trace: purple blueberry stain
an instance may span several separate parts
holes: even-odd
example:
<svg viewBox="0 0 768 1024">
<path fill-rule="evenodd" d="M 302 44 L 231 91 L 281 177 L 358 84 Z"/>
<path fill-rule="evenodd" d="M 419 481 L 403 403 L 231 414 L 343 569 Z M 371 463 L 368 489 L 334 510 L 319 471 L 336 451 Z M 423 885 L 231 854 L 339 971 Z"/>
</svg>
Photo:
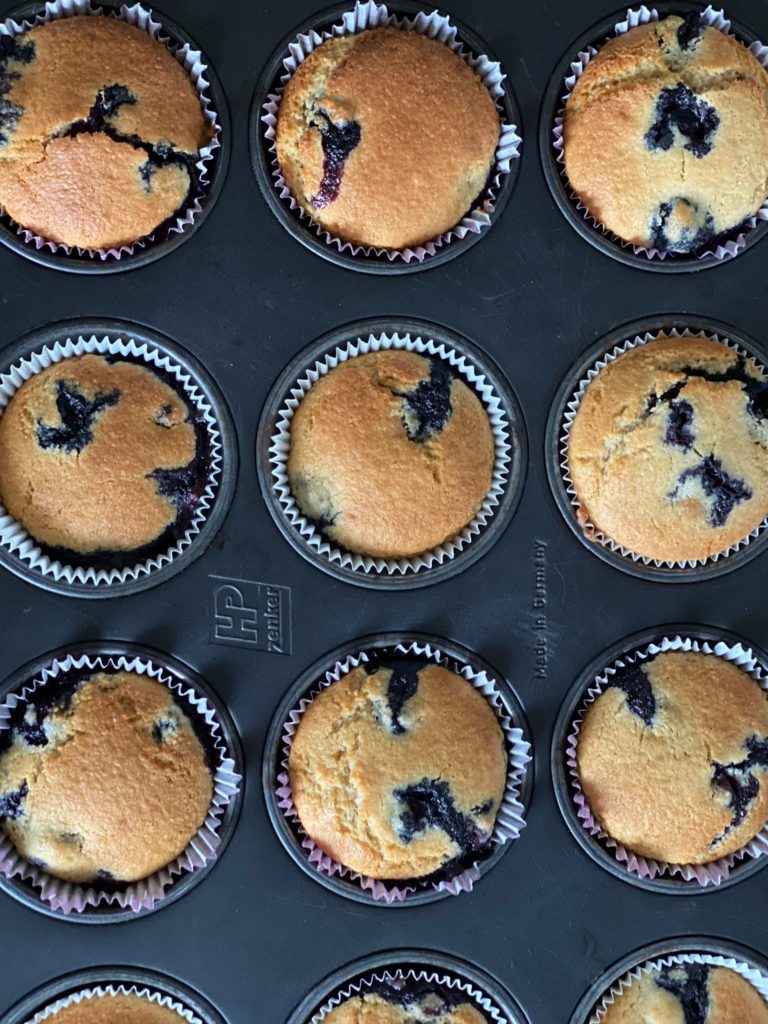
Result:
<svg viewBox="0 0 768 1024">
<path fill-rule="evenodd" d="M 636 664 L 630 664 L 618 669 L 608 682 L 608 687 L 620 689 L 624 692 L 628 709 L 649 727 L 653 726 L 657 705 L 651 682 L 643 666 Z"/>
<path fill-rule="evenodd" d="M 714 235 L 714 220 L 709 210 L 704 210 L 696 203 L 685 197 L 678 196 L 660 204 L 651 221 L 649 233 L 653 246 L 660 251 L 673 251 L 679 253 L 692 253 L 701 249 Z M 693 213 L 693 226 L 678 225 L 677 230 L 673 232 L 671 223 L 673 214 L 683 206 Z"/>
<path fill-rule="evenodd" d="M 698 480 L 707 498 L 711 499 L 709 510 L 710 523 L 714 528 L 722 527 L 735 507 L 742 502 L 752 498 L 752 491 L 743 480 L 730 476 L 723 467 L 721 461 L 712 455 L 707 455 L 696 466 L 687 468 L 679 475 L 677 485 L 667 496 L 674 501 L 680 496 L 680 492 L 689 481 Z"/>
<path fill-rule="evenodd" d="M 665 967 L 660 971 L 655 980 L 657 985 L 674 996 L 681 1004 L 685 1024 L 706 1024 L 709 1007 L 708 981 L 710 968 L 707 964 L 686 963 L 673 967 Z"/>
<path fill-rule="evenodd" d="M 399 977 L 387 982 L 377 983 L 372 990 L 382 999 L 407 1011 L 412 1010 L 418 1011 L 421 1017 L 433 1018 L 437 1019 L 450 1013 L 453 1008 L 466 1002 L 468 998 L 461 992 L 454 992 L 427 982 L 416 982 Z"/>
<path fill-rule="evenodd" d="M 402 658 L 380 667 L 390 668 L 391 673 L 387 688 L 387 702 L 390 715 L 392 734 L 401 735 L 407 731 L 399 717 L 405 705 L 418 691 L 419 681 L 419 671 L 424 667 L 423 663 L 415 659 Z"/>
<path fill-rule="evenodd" d="M 159 744 L 164 743 L 167 738 L 175 734 L 178 727 L 176 721 L 166 718 L 159 718 L 153 723 L 152 732 L 152 738 Z"/>
<path fill-rule="evenodd" d="M 61 427 L 46 426 L 40 419 L 37 424 L 37 435 L 40 446 L 45 449 L 63 449 L 66 453 L 81 452 L 93 439 L 93 428 L 97 415 L 105 408 L 115 406 L 120 398 L 120 390 L 116 389 L 109 393 L 99 393 L 92 400 L 88 400 L 78 389 L 75 383 L 60 379 L 56 383 L 56 404 L 61 420 Z"/>
<path fill-rule="evenodd" d="M 685 15 L 682 23 L 678 28 L 676 34 L 679 47 L 684 50 L 692 49 L 698 43 L 701 38 L 702 30 L 702 21 L 700 11 L 692 11 Z"/>
<path fill-rule="evenodd" d="M 8 820 L 17 820 L 23 813 L 23 803 L 29 792 L 27 781 L 25 779 L 17 789 L 0 793 L 0 822 Z"/>
<path fill-rule="evenodd" d="M 477 850 L 484 844 L 485 838 L 472 817 L 462 813 L 456 808 L 449 783 L 444 780 L 424 778 L 418 782 L 396 790 L 394 796 L 405 808 L 399 812 L 398 834 L 404 843 L 410 843 L 414 837 L 429 828 L 436 828 L 442 831 L 459 847 L 463 854 Z"/>
<path fill-rule="evenodd" d="M 404 398 L 403 423 L 410 440 L 421 443 L 435 434 L 443 430 L 452 412 L 451 391 L 454 375 L 451 369 L 443 360 L 433 358 L 430 362 L 430 375 L 428 379 L 421 381 L 411 391 L 393 391 L 397 396 Z"/>
<path fill-rule="evenodd" d="M 317 118 L 315 122 L 321 133 L 321 142 L 323 153 L 323 173 L 318 192 L 308 200 L 315 209 L 323 209 L 338 198 L 345 167 L 349 156 L 359 143 L 361 138 L 361 131 L 359 123 L 353 120 L 333 122 L 325 110 L 320 109 L 316 112 Z"/>
<path fill-rule="evenodd" d="M 15 82 L 21 77 L 21 72 L 8 68 L 10 63 L 29 65 L 36 57 L 34 42 L 21 43 L 9 36 L 1 36 L 0 41 L 0 147 L 7 145 L 12 134 L 24 112 L 23 107 L 10 101 L 7 97 Z"/>
<path fill-rule="evenodd" d="M 645 146 L 652 151 L 667 151 L 673 147 L 677 135 L 685 137 L 684 148 L 700 159 L 709 154 L 713 145 L 712 138 L 720 123 L 720 119 L 714 107 L 702 100 L 681 81 L 675 85 L 661 90 L 655 105 L 655 120 L 644 136 Z"/>
<path fill-rule="evenodd" d="M 747 816 L 751 804 L 759 793 L 760 783 L 754 771 L 758 768 L 768 769 L 768 738 L 760 738 L 753 736 L 746 741 L 747 757 L 739 762 L 727 763 L 713 762 L 713 785 L 729 793 L 729 807 L 732 812 L 732 820 L 722 833 L 715 837 L 710 845 L 714 846 L 740 825 Z"/>
<path fill-rule="evenodd" d="M 694 412 L 692 405 L 686 401 L 670 401 L 666 429 L 663 442 L 668 445 L 680 448 L 685 451 L 691 450 L 696 439 L 692 429 Z"/>
</svg>

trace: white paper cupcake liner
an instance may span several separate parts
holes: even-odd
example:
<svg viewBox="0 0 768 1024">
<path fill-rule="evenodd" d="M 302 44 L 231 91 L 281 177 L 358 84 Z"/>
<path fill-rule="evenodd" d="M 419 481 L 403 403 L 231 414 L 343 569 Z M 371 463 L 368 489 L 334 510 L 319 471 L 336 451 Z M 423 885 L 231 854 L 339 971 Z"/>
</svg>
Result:
<svg viewBox="0 0 768 1024">
<path fill-rule="evenodd" d="M 455 240 L 479 233 L 490 226 L 502 181 L 509 173 L 513 161 L 519 158 L 522 140 L 515 125 L 501 120 L 499 140 L 489 181 L 477 207 L 469 212 L 453 229 L 424 244 L 398 250 L 356 245 L 331 234 L 312 219 L 296 200 L 287 185 L 278 165 L 275 142 L 279 107 L 286 84 L 301 63 L 321 44 L 331 38 L 355 34 L 370 29 L 387 26 L 420 33 L 447 45 L 475 72 L 488 90 L 499 113 L 503 115 L 502 99 L 504 95 L 503 82 L 506 77 L 499 63 L 486 56 L 472 54 L 458 36 L 458 30 L 444 14 L 420 12 L 410 19 L 390 14 L 386 6 L 370 0 L 358 0 L 353 10 L 346 12 L 338 23 L 320 33 L 313 31 L 300 35 L 289 46 L 289 55 L 282 60 L 285 72 L 276 91 L 268 96 L 263 106 L 261 119 L 271 155 L 273 184 L 280 198 L 326 243 L 340 252 L 354 255 L 385 257 L 391 261 L 421 262 Z"/>
<path fill-rule="evenodd" d="M 273 490 L 285 519 L 311 549 L 334 565 L 372 575 L 400 576 L 441 565 L 461 552 L 477 537 L 495 513 L 509 481 L 511 458 L 510 423 L 501 399 L 483 373 L 465 356 L 445 344 L 418 336 L 382 333 L 351 341 L 316 362 L 292 385 L 289 396 L 278 412 L 275 431 L 270 440 L 269 455 Z M 291 490 L 287 469 L 290 452 L 292 419 L 301 401 L 318 380 L 342 363 L 357 356 L 388 349 L 402 349 L 446 361 L 462 380 L 477 393 L 487 413 L 493 434 L 495 454 L 491 486 L 482 505 L 471 522 L 458 533 L 438 547 L 409 558 L 387 559 L 354 553 L 338 547 L 301 513 Z"/>
<path fill-rule="evenodd" d="M 40 898 L 55 911 L 65 914 L 81 913 L 88 908 L 106 904 L 137 911 L 153 908 L 181 874 L 196 871 L 215 858 L 220 844 L 220 825 L 226 809 L 238 793 L 242 782 L 213 707 L 203 695 L 184 682 L 177 681 L 161 666 L 138 656 L 94 656 L 83 654 L 52 661 L 31 683 L 15 694 L 8 695 L 0 705 L 0 736 L 12 727 L 11 716 L 18 705 L 33 700 L 36 689 L 64 674 L 73 671 L 82 672 L 83 677 L 103 671 L 123 671 L 148 676 L 169 688 L 191 716 L 196 717 L 209 735 L 217 763 L 213 767 L 213 799 L 206 819 L 186 848 L 174 861 L 148 877 L 129 884 L 122 891 L 100 892 L 90 885 L 72 883 L 54 877 L 22 857 L 8 837 L 0 829 L 0 874 L 7 879 L 21 879 L 40 891 Z"/>
<path fill-rule="evenodd" d="M 589 708 L 603 691 L 617 671 L 628 665 L 645 660 L 665 651 L 696 652 L 719 657 L 739 667 L 748 674 L 768 693 L 768 672 L 751 650 L 739 644 L 731 645 L 724 642 L 710 643 L 680 636 L 670 636 L 639 650 L 635 650 L 616 661 L 595 678 L 588 689 L 566 740 L 565 758 L 572 788 L 571 795 L 580 824 L 591 836 L 596 837 L 627 872 L 642 879 L 654 879 L 661 876 L 678 876 L 684 880 L 702 886 L 717 885 L 729 878 L 735 864 L 745 859 L 762 857 L 768 850 L 768 822 L 751 841 L 734 853 L 705 864 L 697 865 L 675 865 L 637 855 L 612 838 L 598 823 L 589 806 L 581 785 L 578 768 L 577 750 L 582 723 Z"/>
<path fill-rule="evenodd" d="M 202 1024 L 201 1020 L 190 1010 L 177 1000 L 154 989 L 138 985 L 116 985 L 108 984 L 88 987 L 67 995 L 49 1004 L 30 1018 L 27 1024 L 40 1024 L 66 1008 L 89 999 L 104 997 L 126 996 L 143 998 L 173 1011 L 190 1024 Z"/>
<path fill-rule="evenodd" d="M 699 568 L 716 563 L 740 551 L 762 534 L 768 526 L 768 515 L 749 534 L 723 550 L 705 558 L 673 561 L 650 558 L 636 553 L 616 542 L 593 524 L 580 516 L 581 506 L 570 472 L 568 449 L 571 429 L 587 387 L 604 368 L 628 351 L 663 336 L 673 338 L 700 338 L 724 345 L 744 358 L 762 373 L 766 373 L 766 369 L 755 356 L 725 336 L 687 329 L 680 330 L 676 329 L 650 332 L 628 339 L 616 346 L 593 364 L 578 384 L 576 391 L 566 405 L 559 436 L 559 467 L 568 498 L 584 534 L 591 540 L 640 565 L 682 570 Z"/>
<path fill-rule="evenodd" d="M 454 894 L 471 891 L 480 874 L 481 860 L 452 877 L 438 882 L 411 882 L 404 884 L 383 881 L 353 871 L 329 856 L 309 837 L 303 828 L 293 800 L 289 774 L 289 758 L 294 736 L 302 716 L 318 694 L 361 664 L 371 660 L 364 649 L 329 668 L 313 690 L 290 713 L 284 727 L 276 793 L 278 807 L 300 834 L 302 847 L 306 852 L 308 862 L 320 873 L 332 877 L 337 875 L 355 882 L 374 899 L 390 903 L 404 901 L 410 893 L 425 890 Z M 455 670 L 483 695 L 496 713 L 505 738 L 508 755 L 508 769 L 505 787 L 489 844 L 496 847 L 518 838 L 526 823 L 524 817 L 525 810 L 520 798 L 522 784 L 531 758 L 530 747 L 521 729 L 513 724 L 506 713 L 496 681 L 483 670 L 476 671 L 468 664 L 458 662 L 433 645 L 414 642 L 394 646 L 394 653 L 402 655 L 414 655 Z"/>
<path fill-rule="evenodd" d="M 308 1024 L 320 1024 L 335 1009 L 346 1000 L 368 993 L 378 985 L 388 985 L 399 982 L 433 985 L 453 993 L 460 992 L 466 996 L 468 1001 L 483 1013 L 490 1024 L 509 1024 L 508 1017 L 492 1001 L 484 992 L 475 985 L 455 975 L 443 974 L 436 970 L 419 969 L 409 969 L 402 971 L 395 968 L 391 970 L 381 970 L 364 975 L 336 992 L 324 1002 L 320 1008 L 312 1017 Z"/>
<path fill-rule="evenodd" d="M 565 170 L 564 139 L 564 113 L 565 106 L 585 68 L 600 50 L 589 45 L 586 50 L 580 51 L 571 64 L 571 74 L 566 77 L 563 84 L 562 106 L 555 119 L 553 130 L 553 145 L 556 161 L 562 178 L 567 186 L 571 200 L 587 222 L 605 237 L 638 256 L 643 256 L 650 260 L 666 260 L 670 255 L 669 251 L 635 245 L 617 236 L 591 214 L 587 207 L 570 187 Z M 744 248 L 748 235 L 761 223 L 768 220 L 768 198 L 756 213 L 740 226 L 727 232 L 728 240 L 696 254 L 698 259 L 713 258 L 721 260 L 734 256 Z M 614 36 L 621 36 L 637 26 L 660 20 L 658 10 L 644 6 L 628 9 L 626 18 L 614 25 Z M 714 8 L 710 5 L 700 12 L 703 25 L 715 28 L 727 35 L 735 35 L 731 30 L 731 24 L 723 10 Z M 756 40 L 747 48 L 768 71 L 768 46 Z"/>
<path fill-rule="evenodd" d="M 124 4 L 108 14 L 101 8 L 92 6 L 90 0 L 48 0 L 39 14 L 29 20 L 15 21 L 11 18 L 0 23 L 0 36 L 14 37 L 38 25 L 58 19 L 79 16 L 113 16 L 144 31 L 167 48 L 187 73 L 198 94 L 204 117 L 212 133 L 211 141 L 197 152 L 195 164 L 198 185 L 203 192 L 208 187 L 211 162 L 216 151 L 221 148 L 221 127 L 214 107 L 207 65 L 201 51 L 193 49 L 188 43 L 181 45 L 173 43 L 160 22 L 154 19 L 151 11 L 137 3 L 130 5 Z M 65 245 L 39 236 L 5 215 L 22 239 L 37 250 L 45 249 L 53 253 L 75 254 L 105 261 L 109 259 L 120 260 L 146 248 L 157 240 L 157 231 L 134 243 L 117 248 L 99 249 L 86 249 Z M 191 202 L 187 200 L 164 229 L 167 235 L 182 233 L 193 224 L 203 209 L 200 196 L 195 196 Z"/>
<path fill-rule="evenodd" d="M 191 522 L 183 535 L 164 552 L 123 568 L 104 568 L 66 564 L 47 555 L 24 527 L 10 515 L 0 501 L 0 546 L 46 580 L 91 585 L 95 588 L 103 589 L 112 585 L 140 579 L 167 566 L 192 544 L 209 514 L 219 488 L 222 469 L 222 439 L 213 408 L 201 388 L 174 358 L 147 342 L 138 342 L 129 336 L 90 336 L 70 337 L 47 346 L 19 360 L 0 376 L 0 416 L 23 383 L 41 371 L 68 358 L 91 354 L 131 358 L 168 375 L 177 383 L 191 410 L 198 414 L 207 435 L 210 457 L 207 482 Z"/>
<path fill-rule="evenodd" d="M 674 968 L 686 964 L 699 964 L 730 969 L 748 981 L 768 1004 L 768 978 L 755 968 L 744 962 L 731 957 L 718 955 L 692 952 L 684 952 L 663 957 L 637 965 L 614 983 L 603 997 L 589 1019 L 588 1024 L 601 1024 L 610 1007 L 632 983 L 640 980 L 643 974 L 660 971 L 666 968 Z"/>
</svg>

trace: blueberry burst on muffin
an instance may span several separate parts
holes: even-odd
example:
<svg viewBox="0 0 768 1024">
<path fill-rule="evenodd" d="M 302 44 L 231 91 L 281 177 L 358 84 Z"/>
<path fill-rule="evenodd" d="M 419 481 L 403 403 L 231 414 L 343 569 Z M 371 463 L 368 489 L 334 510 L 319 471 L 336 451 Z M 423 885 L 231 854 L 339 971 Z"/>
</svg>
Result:
<svg viewBox="0 0 768 1024">
<path fill-rule="evenodd" d="M 211 133 L 192 81 L 167 48 L 144 31 L 111 16 L 79 16 L 55 20 L 35 27 L 15 37 L 0 37 L 0 209 L 21 226 L 48 240 L 83 249 L 103 249 L 131 244 L 152 233 L 184 205 L 195 182 L 194 162 L 199 150 L 210 142 Z"/>
<path fill-rule="evenodd" d="M 329 1024 L 419 1024 L 487 1024 L 487 1019 L 467 998 L 465 993 L 438 985 L 418 982 L 397 977 L 390 982 L 376 984 L 371 990 L 343 1001 L 323 1019 Z"/>
<path fill-rule="evenodd" d="M 735 38 L 704 24 L 696 11 L 685 18 L 674 16 L 637 27 L 607 42 L 585 68 L 566 104 L 564 122 L 564 160 L 568 181 L 592 216 L 621 239 L 639 246 L 683 254 L 696 253 L 755 214 L 768 196 L 768 74 L 754 55 Z"/>
<path fill-rule="evenodd" d="M 424 243 L 456 226 L 486 188 L 500 132 L 499 116 L 489 92 L 474 71 L 445 44 L 415 32 L 393 28 L 380 28 L 326 40 L 302 62 L 287 84 L 278 113 L 276 148 L 281 173 L 297 201 L 319 226 L 348 242 L 396 250 Z"/>
<path fill-rule="evenodd" d="M 728 549 L 749 536 L 768 515 L 768 380 L 753 360 L 745 358 L 723 343 L 700 337 L 661 337 L 623 352 L 599 371 L 586 387 L 568 435 L 568 470 L 579 505 L 579 520 L 636 555 L 667 561 L 703 560 Z"/>
<path fill-rule="evenodd" d="M 140 880 L 164 867 L 182 853 L 206 818 L 213 794 L 210 759 L 188 717 L 167 687 L 146 676 L 117 670 L 87 676 L 63 675 L 37 690 L 28 704 L 20 704 L 12 720 L 12 728 L 0 734 L 0 824 L 21 855 L 50 874 L 68 881 L 105 887 Z"/>
<path fill-rule="evenodd" d="M 435 548 L 461 531 L 477 514 L 491 486 L 495 452 L 490 420 L 477 394 L 453 372 L 449 364 L 438 358 L 430 360 L 411 352 L 392 349 L 355 357 L 339 365 L 316 383 L 305 396 L 292 419 L 288 472 L 291 490 L 302 513 L 336 543 L 349 551 L 386 558 L 408 557 Z"/>
<path fill-rule="evenodd" d="M 171 545 L 188 527 L 205 486 L 204 432 L 179 394 L 147 366 L 118 358 L 87 355 L 63 360 L 29 378 L 14 395 L 0 418 L 0 495 L 7 510 L 44 548 L 77 561 L 89 555 L 102 560 L 108 554 L 128 561 Z"/>
<path fill-rule="evenodd" d="M 607 834 L 637 855 L 676 865 L 705 864 L 733 853 L 750 842 L 768 821 L 768 699 L 760 686 L 744 670 L 716 655 L 679 651 L 665 653 L 618 668 L 599 697 L 588 707 L 581 726 L 577 748 L 578 777 L 591 812 Z"/>
<path fill-rule="evenodd" d="M 319 693 L 302 716 L 290 750 L 289 773 L 294 803 L 304 830 L 330 856 L 355 872 L 381 879 L 415 879 L 447 872 L 455 865 L 474 862 L 489 842 L 505 786 L 507 758 L 503 734 L 495 713 L 484 697 L 465 679 L 442 666 L 396 655 L 390 659 L 368 661 Z"/>
<path fill-rule="evenodd" d="M 768 1024 L 768 1007 L 760 994 L 752 984 L 734 970 L 701 963 L 687 962 L 678 965 L 645 971 L 637 978 L 633 978 L 609 1004 L 604 1014 L 598 1016 L 602 1024 L 645 1024 L 650 1021 L 678 1022 L 686 1024 Z"/>
</svg>

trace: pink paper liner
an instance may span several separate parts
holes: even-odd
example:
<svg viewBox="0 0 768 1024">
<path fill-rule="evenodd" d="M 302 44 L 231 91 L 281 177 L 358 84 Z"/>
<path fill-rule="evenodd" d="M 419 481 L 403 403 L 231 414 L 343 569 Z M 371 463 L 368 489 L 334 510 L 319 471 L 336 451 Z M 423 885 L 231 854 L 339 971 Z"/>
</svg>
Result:
<svg viewBox="0 0 768 1024">
<path fill-rule="evenodd" d="M 608 366 L 628 352 L 662 337 L 677 338 L 703 338 L 723 346 L 738 354 L 765 375 L 766 369 L 756 356 L 724 336 L 686 328 L 682 330 L 675 329 L 669 330 L 658 330 L 626 339 L 592 363 L 572 394 L 564 409 L 558 440 L 559 450 L 559 466 L 568 499 L 576 517 L 582 508 L 570 473 L 569 454 L 570 433 L 586 391 L 595 378 Z M 767 515 L 752 531 L 729 546 L 705 558 L 681 560 L 676 561 L 659 559 L 637 554 L 615 541 L 587 519 L 577 521 L 587 539 L 639 565 L 670 568 L 680 570 L 701 568 L 713 564 L 738 552 L 760 536 L 768 526 Z"/>
<path fill-rule="evenodd" d="M 211 141 L 195 154 L 196 180 L 191 181 L 192 191 L 197 186 L 203 195 L 209 186 L 209 165 L 216 151 L 221 148 L 221 126 L 213 109 L 210 83 L 206 76 L 207 66 L 200 51 L 193 50 L 188 43 L 177 45 L 163 31 L 162 23 L 154 19 L 152 11 L 137 3 L 131 5 L 125 4 L 106 14 L 102 8 L 93 8 L 89 0 L 48 0 L 43 10 L 32 18 L 19 22 L 9 19 L 0 22 L 0 35 L 16 36 L 39 24 L 73 16 L 102 16 L 115 17 L 143 30 L 165 46 L 187 73 L 198 95 L 205 120 L 213 132 Z M 53 253 L 77 254 L 104 261 L 111 259 L 117 261 L 151 245 L 157 240 L 154 232 L 131 244 L 107 249 L 86 249 L 67 245 L 43 238 L 13 220 L 8 214 L 1 214 L 25 242 L 37 250 L 46 249 Z M 167 237 L 182 233 L 193 224 L 202 211 L 201 195 L 187 197 L 181 207 L 170 216 L 172 224 L 164 228 Z"/>
<path fill-rule="evenodd" d="M 328 245 L 351 255 L 386 257 L 389 261 L 422 262 L 456 239 L 461 239 L 472 233 L 476 234 L 489 227 L 503 179 L 510 172 L 512 160 L 517 159 L 522 140 L 515 125 L 502 120 L 491 179 L 477 200 L 479 204 L 467 213 L 459 224 L 437 238 L 423 244 L 399 250 L 357 245 L 333 235 L 312 219 L 294 197 L 281 173 L 277 158 L 275 142 L 279 106 L 285 86 L 298 66 L 312 50 L 328 39 L 387 25 L 421 33 L 444 42 L 476 72 L 486 86 L 501 117 L 503 112 L 499 98 L 504 94 L 500 84 L 505 77 L 499 63 L 484 56 L 472 55 L 464 44 L 458 40 L 458 30 L 452 26 L 449 18 L 434 11 L 430 15 L 420 12 L 412 18 L 399 18 L 388 13 L 387 7 L 372 0 L 357 0 L 354 9 L 341 16 L 343 20 L 321 34 L 315 31 L 300 35 L 289 47 L 289 56 L 283 60 L 284 74 L 277 92 L 269 94 L 262 107 L 261 120 L 265 126 L 264 135 L 271 155 L 273 184 L 281 200 Z"/>
<path fill-rule="evenodd" d="M 430 890 L 455 895 L 471 891 L 481 872 L 481 860 L 455 876 L 441 881 L 398 885 L 360 874 L 330 857 L 305 832 L 294 804 L 290 785 L 288 764 L 293 737 L 303 714 L 319 693 L 369 657 L 362 651 L 334 665 L 306 698 L 302 698 L 285 722 L 282 741 L 283 753 L 277 778 L 279 785 L 275 792 L 279 809 L 301 835 L 301 847 L 307 852 L 307 860 L 317 871 L 330 877 L 338 875 L 356 882 L 375 899 L 390 904 L 403 901 L 413 892 Z M 455 668 L 485 696 L 497 714 L 507 744 L 509 769 L 505 789 L 489 843 L 497 845 L 516 839 L 525 826 L 524 808 L 519 799 L 519 793 L 530 759 L 530 746 L 524 737 L 521 729 L 514 727 L 505 712 L 495 682 L 483 672 L 476 672 L 467 664 L 460 664 L 433 645 L 414 643 L 396 645 L 396 653 L 415 654 L 429 661 Z"/>
<path fill-rule="evenodd" d="M 624 249 L 631 248 L 634 254 L 652 260 L 662 261 L 675 255 L 667 251 L 635 245 L 615 234 L 590 213 L 588 208 L 571 188 L 565 170 L 564 143 L 564 109 L 575 85 L 587 65 L 599 53 L 599 48 L 590 46 L 585 50 L 579 52 L 575 60 L 571 62 L 571 74 L 564 79 L 565 92 L 562 97 L 562 109 L 556 116 L 552 131 L 554 152 L 560 175 L 568 189 L 570 199 L 587 222 L 609 240 L 619 244 Z M 768 218 L 768 198 L 758 211 L 740 226 L 736 226 L 724 234 L 729 235 L 738 232 L 736 237 L 703 252 L 692 254 L 698 259 L 713 258 L 720 261 L 736 255 L 745 247 L 747 236 Z M 614 36 L 621 35 L 638 26 L 659 20 L 658 10 L 644 6 L 637 8 L 628 8 L 626 19 L 614 25 Z M 727 35 L 736 37 L 731 31 L 731 22 L 726 18 L 723 10 L 714 8 L 710 5 L 700 12 L 708 27 L 713 27 Z M 768 47 L 758 40 L 745 48 L 768 70 Z"/>
<path fill-rule="evenodd" d="M 673 650 L 689 650 L 723 658 L 746 671 L 764 690 L 768 692 L 768 674 L 751 651 L 738 645 L 732 646 L 723 643 L 712 645 L 706 642 L 676 636 L 664 638 L 642 650 L 633 650 L 618 659 L 593 680 L 586 693 L 566 740 L 565 756 L 572 789 L 571 795 L 579 822 L 587 833 L 598 840 L 610 851 L 616 861 L 631 875 L 648 880 L 666 876 L 680 876 L 685 881 L 704 887 L 711 885 L 717 886 L 730 877 L 734 864 L 748 857 L 759 858 L 768 851 L 768 823 L 743 847 L 729 855 L 702 865 L 676 865 L 637 855 L 610 836 L 600 825 L 592 813 L 581 785 L 578 770 L 577 750 L 581 726 L 589 707 L 605 689 L 605 679 L 617 669 L 636 660 L 644 660 L 661 652 Z"/>
<path fill-rule="evenodd" d="M 0 732 L 7 728 L 11 713 L 19 704 L 28 702 L 38 687 L 72 668 L 82 671 L 84 678 L 93 673 L 111 669 L 148 675 L 169 688 L 191 714 L 199 716 L 209 731 L 218 762 L 212 769 L 213 797 L 207 817 L 185 850 L 173 861 L 147 878 L 128 884 L 122 892 L 100 892 L 91 886 L 69 882 L 47 874 L 44 870 L 24 859 L 4 832 L 0 829 L 0 874 L 8 880 L 17 878 L 30 884 L 40 891 L 40 899 L 62 914 L 81 913 L 88 908 L 106 904 L 136 911 L 152 909 L 165 895 L 179 875 L 197 870 L 215 858 L 221 841 L 219 831 L 226 808 L 239 792 L 242 778 L 235 770 L 235 763 L 229 752 L 214 709 L 203 695 L 184 682 L 178 682 L 161 666 L 138 656 L 67 656 L 51 663 L 17 693 L 6 695 L 0 706 Z"/>
</svg>

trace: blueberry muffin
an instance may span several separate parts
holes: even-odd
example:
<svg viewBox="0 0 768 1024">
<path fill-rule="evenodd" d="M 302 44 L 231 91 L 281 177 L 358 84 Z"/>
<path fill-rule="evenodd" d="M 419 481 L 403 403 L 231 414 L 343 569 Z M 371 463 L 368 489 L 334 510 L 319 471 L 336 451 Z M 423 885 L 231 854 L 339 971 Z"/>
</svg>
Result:
<svg viewBox="0 0 768 1024">
<path fill-rule="evenodd" d="M 204 821 L 213 798 L 212 778 L 208 757 L 190 721 L 167 687 L 145 676 L 123 671 L 63 681 L 27 705 L 8 733 L 1 734 L 4 748 L 0 754 L 0 824 L 21 855 L 53 876 L 75 883 L 127 883 L 142 879 L 163 868 L 181 854 Z"/>
<path fill-rule="evenodd" d="M 621 239 L 639 246 L 683 254 L 697 252 L 756 213 L 768 195 L 768 75 L 758 60 L 738 40 L 702 23 L 698 11 L 684 18 L 673 16 L 635 28 L 606 42 L 580 76 L 566 105 L 564 120 L 564 160 L 568 181 L 592 216 Z"/>
<path fill-rule="evenodd" d="M 466 680 L 446 668 L 416 659 L 397 657 L 365 663 L 319 693 L 302 716 L 290 750 L 289 773 L 294 803 L 305 832 L 330 856 L 355 872 L 382 879 L 419 879 L 445 869 L 464 858 L 474 860 L 489 841 L 505 787 L 507 752 L 497 716 L 485 698 Z"/>
<path fill-rule="evenodd" d="M 324 1019 L 325 1024 L 433 1024 L 487 1024 L 487 1018 L 471 1004 L 463 993 L 431 984 L 404 981 L 377 985 L 373 991 L 349 998 L 331 1011 Z"/>
<path fill-rule="evenodd" d="M 57 1024 L 180 1024 L 185 1019 L 172 1009 L 142 996 L 123 994 L 99 994 L 72 1003 L 47 1017 L 45 1021 L 51 1021 Z"/>
<path fill-rule="evenodd" d="M 619 669 L 584 715 L 577 746 L 578 777 L 592 814 L 606 833 L 637 855 L 677 865 L 704 864 L 732 853 L 751 841 L 768 820 L 768 700 L 763 690 L 747 673 L 720 657 L 692 652 L 666 652 Z"/>
<path fill-rule="evenodd" d="M 579 506 L 578 515 L 582 525 L 590 524 L 619 546 L 650 559 L 671 561 L 704 560 L 745 539 L 768 514 L 768 381 L 753 361 L 743 358 L 726 345 L 702 338 L 671 338 L 663 336 L 625 352 L 602 369 L 586 388 L 570 429 L 567 450 L 569 472 Z"/>
<path fill-rule="evenodd" d="M 26 528 L 35 540 L 50 548 L 79 553 L 140 551 L 190 517 L 203 487 L 204 468 L 197 456 L 197 439 L 189 408 L 177 392 L 143 364 L 96 355 L 68 358 L 30 377 L 15 394 L 0 418 L 0 495 L 9 514 Z"/>
<path fill-rule="evenodd" d="M 276 149 L 281 172 L 296 200 L 317 224 L 334 235 L 352 243 L 396 250 L 422 244 L 455 227 L 472 207 L 487 185 L 500 132 L 499 116 L 488 91 L 474 71 L 445 44 L 414 32 L 392 28 L 380 28 L 331 39 L 316 48 L 298 68 L 286 86 L 277 116 Z"/>
<path fill-rule="evenodd" d="M 760 994 L 745 978 L 730 969 L 695 963 L 685 963 L 643 973 L 639 979 L 635 979 L 615 999 L 601 1018 L 601 1024 L 644 1024 L 651 1021 L 692 1024 L 768 1024 L 768 1007 Z"/>
<path fill-rule="evenodd" d="M 337 544 L 353 552 L 386 558 L 408 557 L 435 548 L 458 533 L 476 516 L 491 486 L 495 453 L 491 425 L 480 398 L 440 359 L 428 359 L 411 352 L 392 349 L 355 357 L 339 365 L 318 381 L 305 396 L 292 419 L 288 473 L 291 489 L 301 511 Z"/>
<path fill-rule="evenodd" d="M 79 16 L 49 21 L 17 36 L 0 38 L 0 208 L 17 223 L 49 241 L 86 249 L 104 249 L 133 243 L 153 232 L 183 206 L 192 187 L 195 156 L 212 138 L 196 90 L 184 69 L 167 49 L 147 33 L 114 17 Z"/>
</svg>

